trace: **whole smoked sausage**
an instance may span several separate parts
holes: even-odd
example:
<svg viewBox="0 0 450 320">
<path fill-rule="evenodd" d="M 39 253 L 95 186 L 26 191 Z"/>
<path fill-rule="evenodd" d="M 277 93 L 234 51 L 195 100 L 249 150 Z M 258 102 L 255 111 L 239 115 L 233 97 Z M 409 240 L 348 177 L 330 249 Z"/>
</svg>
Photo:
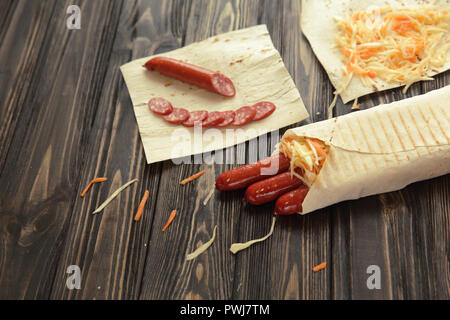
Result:
<svg viewBox="0 0 450 320">
<path fill-rule="evenodd" d="M 213 71 L 191 64 L 171 58 L 165 57 L 155 57 L 148 61 L 144 66 L 151 71 L 155 70 L 164 75 L 174 78 L 178 80 L 198 86 L 202 88 L 222 95 L 228 97 L 234 97 L 236 93 L 234 85 L 231 79 L 220 73 Z"/>
<path fill-rule="evenodd" d="M 306 185 L 285 194 L 278 198 L 275 205 L 275 214 L 282 215 L 290 215 L 302 212 L 302 204 L 305 198 L 308 193 L 309 189 Z"/>
<path fill-rule="evenodd" d="M 282 195 L 295 189 L 303 185 L 303 182 L 299 178 L 290 175 L 292 174 L 288 171 L 272 177 L 256 182 L 248 187 L 245 194 L 245 200 L 254 205 L 261 205 L 275 200 Z"/>
<path fill-rule="evenodd" d="M 245 165 L 241 167 L 230 170 L 220 175 L 216 181 L 216 189 L 224 191 L 237 190 L 246 187 L 255 182 L 268 178 L 268 177 L 288 170 L 290 166 L 290 160 L 282 154 L 277 155 L 264 159 L 252 164 Z M 272 172 L 261 172 L 261 169 L 266 169 L 266 171 L 274 171 Z"/>
</svg>

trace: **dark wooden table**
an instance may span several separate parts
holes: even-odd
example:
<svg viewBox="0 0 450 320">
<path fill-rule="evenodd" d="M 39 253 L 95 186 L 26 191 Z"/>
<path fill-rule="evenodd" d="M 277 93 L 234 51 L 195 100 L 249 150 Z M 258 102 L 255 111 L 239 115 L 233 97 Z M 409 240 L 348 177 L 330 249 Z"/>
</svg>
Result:
<svg viewBox="0 0 450 320">
<path fill-rule="evenodd" d="M 242 192 L 216 194 L 206 207 L 202 203 L 218 175 L 233 165 L 175 165 L 170 161 L 147 166 L 130 98 L 118 66 L 134 59 L 171 50 L 216 34 L 264 23 L 298 87 L 311 117 L 299 125 L 325 119 L 333 90 L 326 74 L 314 56 L 300 29 L 301 1 L 244 0 L 96 1 L 56 1 L 0 0 L 0 298 L 17 299 L 444 299 L 450 299 L 449 175 L 418 183 L 400 191 L 342 203 L 308 215 L 279 218 L 272 238 L 234 256 L 229 251 L 229 245 L 266 235 L 271 225 L 273 204 L 257 208 L 241 204 Z M 135 177 L 140 181 L 124 192 L 99 216 L 89 214 L 116 188 Z M 404 98 L 400 88 L 362 98 L 362 109 Z M 430 82 L 415 84 L 406 96 L 410 97 L 448 84 L 450 77 L 448 71 Z M 185 255 L 209 239 L 216 224 L 219 228 L 216 243 L 195 261 L 185 261 Z M 66 28 L 67 9 L 72 3 L 81 7 L 81 30 L 70 30 Z M 69 290 L 66 285 L 69 265 L 78 265 L 81 270 L 81 290 Z M 380 269 L 381 289 L 369 290 L 367 267 L 377 265 Z M 132 219 L 145 189 L 150 189 L 150 198 L 141 221 L 135 224 Z M 97 176 L 108 176 L 109 182 L 94 187 L 83 200 L 79 195 L 87 182 Z M 203 169 L 208 173 L 195 183 L 180 187 L 177 182 Z M 175 222 L 166 233 L 160 232 L 174 206 L 180 210 Z M 350 106 L 339 102 L 335 111 L 338 116 L 350 112 Z M 314 274 L 311 268 L 325 260 L 328 264 L 325 270 Z"/>
</svg>

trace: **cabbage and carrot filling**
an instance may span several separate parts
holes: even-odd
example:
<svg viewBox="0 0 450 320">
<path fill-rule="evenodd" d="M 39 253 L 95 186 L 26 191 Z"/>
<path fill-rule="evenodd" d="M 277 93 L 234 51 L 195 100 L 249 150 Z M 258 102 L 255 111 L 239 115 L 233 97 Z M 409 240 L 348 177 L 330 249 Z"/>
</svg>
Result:
<svg viewBox="0 0 450 320">
<path fill-rule="evenodd" d="M 404 92 L 415 82 L 423 80 L 433 80 L 428 75 L 432 73 L 439 73 L 437 69 L 443 67 L 447 61 L 447 53 L 450 48 L 450 38 L 449 33 L 450 19 L 449 10 L 440 10 L 434 6 L 426 6 L 415 8 L 395 9 L 388 7 L 362 11 L 355 11 L 347 18 L 335 18 L 338 34 L 336 39 L 337 45 L 342 54 L 342 58 L 344 65 L 342 71 L 346 79 L 342 88 L 338 88 L 336 94 L 342 93 L 349 84 L 353 76 L 358 76 L 366 87 L 376 85 L 375 78 L 394 84 L 405 85 Z"/>
<path fill-rule="evenodd" d="M 292 175 L 295 176 L 301 180 L 309 187 L 312 185 L 327 159 L 330 148 L 322 141 L 314 138 L 302 137 L 294 137 L 296 138 L 286 137 L 281 140 L 280 146 L 280 150 L 284 155 L 290 159 L 290 170 Z M 303 175 L 299 174 L 296 169 L 301 169 Z"/>
</svg>

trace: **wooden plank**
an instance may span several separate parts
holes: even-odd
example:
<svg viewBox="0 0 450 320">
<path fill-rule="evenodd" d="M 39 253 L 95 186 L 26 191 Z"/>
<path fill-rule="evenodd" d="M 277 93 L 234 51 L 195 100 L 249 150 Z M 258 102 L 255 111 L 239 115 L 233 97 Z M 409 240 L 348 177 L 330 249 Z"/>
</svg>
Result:
<svg viewBox="0 0 450 320">
<path fill-rule="evenodd" d="M 447 279 L 448 264 L 447 257 L 449 238 L 447 230 L 448 226 L 448 174 L 447 176 L 414 184 L 401 191 L 371 197 L 338 205 L 333 220 L 333 298 L 338 299 L 447 299 L 449 292 L 449 285 Z M 372 265 L 380 266 L 381 290 L 369 290 L 367 286 L 368 273 L 367 268 Z"/>
<path fill-rule="evenodd" d="M 0 32 L 0 85 L 1 89 L 0 94 L 0 175 L 3 168 L 20 115 L 23 109 L 27 107 L 24 102 L 29 92 L 31 80 L 37 68 L 38 52 L 43 44 L 48 27 L 55 5 L 54 1 L 39 2 L 19 1 L 1 1 L 0 18 L 1 23 Z"/>
<path fill-rule="evenodd" d="M 216 176 L 231 166 L 227 165 L 206 166 L 208 165 L 174 166 L 169 163 L 164 165 L 169 173 L 162 176 L 160 190 L 169 190 L 174 182 L 206 167 L 207 173 L 203 180 L 184 188 L 175 187 L 168 194 L 160 195 L 163 200 L 157 202 L 157 213 L 163 213 L 155 216 L 155 231 L 152 236 L 142 288 L 141 298 L 150 299 L 187 299 L 272 298 L 327 297 L 327 273 L 313 277 L 311 269 L 316 261 L 325 258 L 328 246 L 324 245 L 329 233 L 327 228 L 318 229 L 317 224 L 324 225 L 321 221 L 329 219 L 327 215 L 299 218 L 304 223 L 295 225 L 301 230 L 290 230 L 285 222 L 293 220 L 288 218 L 280 222 L 272 240 L 266 244 L 257 246 L 234 257 L 228 251 L 231 243 L 267 233 L 270 227 L 273 205 L 256 208 L 241 204 L 242 192 L 224 193 L 217 193 L 206 209 L 200 203 L 213 187 Z M 248 26 L 263 22 L 280 21 L 283 11 L 271 2 L 249 1 L 234 1 L 222 3 L 200 2 L 193 6 L 185 44 L 190 43 L 189 36 L 194 41 L 200 40 L 217 33 Z M 215 224 L 219 227 L 218 237 L 213 247 L 206 253 L 193 262 L 185 262 L 185 255 L 209 239 Z M 182 209 L 170 231 L 164 234 L 158 231 L 165 223 L 174 203 L 179 207 L 188 208 L 187 212 Z M 294 2 L 286 11 L 292 11 L 292 17 L 285 22 L 286 27 L 294 21 L 298 24 L 298 2 Z M 269 25 L 276 46 L 280 49 L 280 39 L 275 36 L 285 31 Z M 254 272 L 254 265 L 266 266 L 260 272 Z M 247 13 L 257 12 L 262 21 L 254 21 L 255 16 Z M 237 148 L 236 153 L 241 158 L 243 148 Z M 303 278 L 305 273 L 313 279 L 307 282 Z M 166 245 L 185 242 L 183 246 Z M 237 25 L 237 16 L 242 21 Z M 246 160 L 251 155 L 247 151 Z M 166 270 L 159 274 L 157 270 Z M 311 249 L 313 243 L 318 245 Z"/>
<path fill-rule="evenodd" d="M 387 235 L 388 251 L 387 251 L 390 263 L 390 269 L 387 275 L 392 284 L 391 293 L 393 299 L 448 299 L 450 291 L 448 276 L 448 262 L 449 242 L 448 229 L 449 225 L 448 176 L 414 184 L 402 191 L 388 194 L 381 196 L 381 200 L 385 208 L 383 218 Z"/>
<path fill-rule="evenodd" d="M 216 173 L 215 166 L 205 164 L 201 158 L 199 164 L 176 165 L 169 161 L 165 162 L 161 179 L 154 222 L 140 296 L 141 299 L 225 299 L 232 296 L 233 262 L 228 250 L 231 239 L 230 231 L 235 213 L 236 202 L 216 203 L 217 193 L 205 207 L 203 201 L 214 187 Z M 239 2 L 235 1 L 196 1 L 192 3 L 187 21 L 184 45 L 207 38 L 215 34 L 230 31 L 249 22 L 246 10 L 241 8 L 253 8 L 254 1 Z M 208 251 L 193 261 L 186 262 L 186 255 L 210 239 L 216 225 L 218 226 L 217 239 Z M 200 179 L 185 186 L 180 186 L 178 182 L 202 169 L 208 172 Z M 172 209 L 178 209 L 178 214 L 170 228 L 165 233 L 161 232 Z M 199 160 L 192 158 L 192 162 Z"/>
<path fill-rule="evenodd" d="M 61 245 L 64 238 L 80 178 L 79 173 L 82 166 L 84 139 L 91 129 L 91 119 L 95 112 L 106 65 L 104 61 L 108 59 L 112 42 L 109 32 L 114 29 L 121 3 L 106 1 L 85 2 L 81 4 L 83 19 L 82 30 L 68 31 L 65 24 L 66 9 L 73 1 L 55 1 L 53 14 L 48 17 L 44 7 L 40 8 L 43 18 L 36 17 L 33 26 L 37 28 L 45 26 L 39 19 L 50 18 L 48 28 L 36 29 L 36 33 L 45 32 L 43 45 L 30 61 L 38 66 L 30 80 L 25 98 L 21 98 L 24 106 L 18 117 L 15 131 L 0 180 L 0 267 L 0 297 L 11 299 L 48 298 L 55 273 L 56 261 L 61 253 Z M 27 44 L 32 45 L 34 41 L 29 40 Z M 20 28 L 21 24 L 17 22 L 16 27 Z"/>
<path fill-rule="evenodd" d="M 0 45 L 3 44 L 4 39 L 6 34 L 10 29 L 9 27 L 11 24 L 11 19 L 12 21 L 14 15 L 17 10 L 17 5 L 19 5 L 20 1 L 9 0 L 5 0 L 5 1 L 0 2 Z"/>
<path fill-rule="evenodd" d="M 382 209 L 377 197 L 374 196 L 355 201 L 347 202 L 333 206 L 332 249 L 332 262 L 329 266 L 332 270 L 332 298 L 340 300 L 347 299 L 390 299 L 389 292 L 390 283 L 386 276 L 389 271 L 389 262 L 386 258 L 386 235 L 380 213 Z M 367 279 L 371 276 L 367 272 L 368 268 L 373 265 L 380 267 L 381 275 L 381 290 L 369 290 L 367 286 Z"/>
<path fill-rule="evenodd" d="M 82 2 L 82 31 L 68 31 L 65 27 L 65 10 L 72 2 L 0 2 L 0 84 L 4 90 L 0 92 L 0 251 L 0 298 L 107 299 L 450 299 L 449 264 L 449 175 L 411 185 L 403 190 L 338 204 L 306 216 L 279 217 L 272 238 L 234 256 L 228 251 L 231 243 L 245 241 L 265 235 L 270 227 L 273 204 L 257 207 L 241 204 L 243 192 L 216 193 L 205 207 L 202 202 L 213 188 L 217 175 L 238 164 L 178 164 L 167 162 L 146 166 L 129 96 L 119 70 L 120 65 L 132 59 L 168 51 L 219 33 L 263 23 L 267 24 L 276 48 L 280 51 L 311 115 L 303 124 L 325 119 L 334 90 L 300 30 L 301 1 L 239 0 L 209 1 L 155 0 L 150 2 L 132 1 L 121 2 L 99 1 Z M 431 82 L 415 84 L 405 96 L 400 88 L 360 98 L 362 109 L 426 92 L 448 84 L 449 76 L 446 72 Z M 237 158 L 248 162 L 260 151 L 269 151 L 269 146 L 257 146 L 254 141 L 229 149 L 225 159 Z M 116 188 L 134 177 L 140 181 L 125 191 L 99 216 L 89 215 Z M 70 291 L 66 286 L 68 265 L 79 265 L 82 272 L 82 289 Z M 210 238 L 216 224 L 218 228 L 217 239 L 208 251 L 193 261 L 185 262 L 185 256 Z M 369 290 L 367 268 L 375 264 L 381 269 L 381 290 Z M 83 200 L 78 196 L 86 183 L 95 176 L 108 176 L 110 181 L 94 187 Z M 152 193 L 139 224 L 131 220 L 146 188 Z M 178 185 L 179 181 L 203 169 L 208 172 L 198 180 L 185 186 Z M 166 232 L 160 232 L 173 208 L 179 209 L 174 222 Z M 351 104 L 343 105 L 339 99 L 335 115 L 350 113 Z M 328 262 L 327 269 L 314 274 L 311 268 L 323 261 Z M 276 134 L 268 142 L 279 140 Z"/>
<path fill-rule="evenodd" d="M 254 247 L 239 254 L 236 259 L 236 272 L 233 299 L 326 299 L 329 295 L 329 269 L 325 270 L 319 273 L 313 273 L 312 268 L 322 262 L 329 260 L 330 249 L 329 242 L 329 223 L 330 217 L 326 209 L 312 215 L 287 217 L 279 217 L 272 240 Z M 316 112 L 323 111 L 321 108 L 324 94 L 317 94 L 316 90 L 330 90 L 322 85 L 314 87 L 320 80 L 313 76 L 318 73 L 311 71 L 320 67 L 311 53 L 304 50 L 306 40 L 301 36 L 300 25 L 301 1 L 285 1 L 281 2 L 265 1 L 263 6 L 262 23 L 267 23 L 271 36 L 276 47 L 280 52 L 289 71 L 300 90 L 303 99 L 311 115 L 311 119 L 317 119 Z M 268 232 L 270 226 L 274 203 L 261 207 L 249 207 L 241 210 L 242 214 L 239 221 L 238 234 L 234 241 L 242 242 L 261 236 Z M 311 78 L 305 79 L 303 74 L 309 74 Z M 282 129 L 279 136 L 284 133 L 286 129 Z M 256 273 L 255 266 L 261 266 Z M 300 51 L 301 59 L 297 58 Z"/>
<path fill-rule="evenodd" d="M 187 16 L 189 3 L 179 2 L 175 9 L 173 1 L 133 2 L 126 1 L 123 8 L 100 102 L 94 125 L 95 129 L 89 138 L 88 144 L 89 154 L 86 159 L 82 175 L 85 183 L 95 176 L 107 176 L 111 178 L 109 182 L 100 188 L 99 192 L 93 191 L 84 199 L 76 198 L 72 218 L 63 255 L 58 263 L 57 278 L 54 285 L 52 299 L 136 299 L 139 295 L 147 251 L 152 244 L 149 240 L 159 193 L 159 180 L 162 173 L 162 164 L 146 165 L 144 154 L 130 98 L 119 68 L 123 64 L 131 60 L 181 46 L 182 35 L 178 29 L 172 30 L 171 21 L 179 21 L 177 28 L 181 27 Z M 64 274 L 67 266 L 72 264 L 80 266 L 83 276 L 81 290 L 70 291 L 66 287 Z M 137 177 L 140 181 L 126 190 L 100 214 L 94 217 L 90 214 L 110 194 L 121 185 Z M 151 193 L 140 222 L 134 222 L 133 218 L 142 196 L 147 188 Z M 84 185 L 80 184 L 77 189 L 80 193 Z"/>
</svg>

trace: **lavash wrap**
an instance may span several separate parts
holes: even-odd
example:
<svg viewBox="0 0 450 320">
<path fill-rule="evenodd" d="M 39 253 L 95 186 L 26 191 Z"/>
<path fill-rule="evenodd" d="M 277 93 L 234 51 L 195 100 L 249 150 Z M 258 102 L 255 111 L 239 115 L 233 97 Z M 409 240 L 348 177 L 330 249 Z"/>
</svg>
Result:
<svg viewBox="0 0 450 320">
<path fill-rule="evenodd" d="M 285 134 L 283 138 L 307 137 L 320 139 L 330 146 L 329 154 L 321 170 L 303 202 L 303 215 L 339 202 L 402 189 L 409 184 L 450 173 L 450 85 L 422 95 L 352 113 L 339 117 L 289 130 Z"/>
<path fill-rule="evenodd" d="M 354 12 L 358 10 L 365 10 L 389 6 L 395 9 L 412 8 L 423 6 L 435 5 L 441 10 L 450 8 L 450 3 L 446 0 L 439 0 L 427 2 L 420 0 L 386 0 L 384 1 L 376 0 L 302 0 L 301 26 L 302 32 L 308 40 L 314 53 L 322 65 L 328 75 L 331 82 L 336 89 L 341 88 L 347 81 L 341 70 L 346 66 L 343 62 L 343 55 L 337 46 L 336 39 L 338 33 L 338 29 L 335 21 L 335 17 L 346 19 Z M 373 79 L 376 83 L 375 87 L 371 86 L 365 86 L 359 76 L 354 76 L 347 87 L 340 95 L 344 103 L 351 101 L 359 97 L 375 92 L 399 87 L 406 84 L 390 83 L 383 80 L 377 77 Z M 427 73 L 427 76 L 433 76 L 450 69 L 450 51 L 446 53 L 447 61 L 444 65 L 438 68 L 434 68 Z"/>
</svg>

